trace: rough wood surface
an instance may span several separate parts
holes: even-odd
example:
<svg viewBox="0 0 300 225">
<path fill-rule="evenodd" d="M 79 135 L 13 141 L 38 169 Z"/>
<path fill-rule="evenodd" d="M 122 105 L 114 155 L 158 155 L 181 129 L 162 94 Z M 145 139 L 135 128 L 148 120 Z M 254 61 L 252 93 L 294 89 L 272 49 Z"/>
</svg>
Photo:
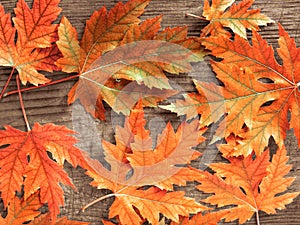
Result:
<svg viewBox="0 0 300 225">
<path fill-rule="evenodd" d="M 71 81 L 29 92 L 24 94 L 24 99 L 30 123 L 38 122 L 43 123 L 54 123 L 82 131 L 82 141 L 78 144 L 95 157 L 102 157 L 99 145 L 101 137 L 110 141 L 113 136 L 113 127 L 123 119 L 108 110 L 106 122 L 102 122 L 91 120 L 78 104 L 70 107 L 67 106 L 67 92 L 75 82 Z M 113 199 L 108 199 L 91 207 L 83 213 L 80 210 L 82 206 L 97 198 L 105 193 L 89 186 L 90 179 L 85 176 L 82 169 L 73 169 L 66 164 L 67 170 L 78 189 L 77 192 L 67 188 L 65 190 L 65 205 L 62 209 L 62 214 L 72 219 L 92 222 L 93 225 L 101 224 L 100 218 L 107 218 L 108 208 Z M 142 19 L 163 14 L 163 26 L 174 26 L 189 25 L 190 35 L 198 35 L 205 22 L 192 18 L 185 17 L 185 13 L 201 14 L 203 0 L 152 0 Z M 253 7 L 259 8 L 276 22 L 280 22 L 300 46 L 300 40 L 299 28 L 300 24 L 300 0 L 257 0 Z M 63 9 L 62 15 L 67 16 L 71 22 L 77 29 L 81 37 L 86 20 L 94 10 L 104 5 L 110 8 L 118 1 L 114 0 L 62 0 L 60 5 Z M 2 99 L 0 103 L 0 127 L 7 124 L 20 129 L 25 129 L 17 95 Z M 267 215 L 260 212 L 261 224 L 286 224 L 293 225 L 300 224 L 300 196 L 284 210 L 280 211 L 275 215 Z M 297 148 L 297 144 L 292 132 L 289 132 L 286 142 L 293 168 L 291 176 L 299 177 L 289 190 L 300 189 L 300 152 Z M 195 65 L 195 70 L 192 74 L 179 76 L 171 79 L 185 91 L 192 91 L 191 77 L 199 76 L 203 79 L 210 79 L 212 74 L 206 62 Z M 156 109 L 147 109 L 147 121 L 152 121 L 155 128 L 157 121 L 163 121 L 172 120 L 175 124 L 180 120 L 173 114 L 169 114 L 162 110 Z M 202 168 L 209 160 L 220 161 L 221 159 L 214 147 L 204 146 L 201 150 L 205 155 L 195 166 Z M 262 28 L 261 33 L 270 43 L 277 47 L 277 24 Z M 17 0 L 0 0 L 7 12 L 12 12 Z M 10 72 L 9 68 L 0 68 L 0 87 L 3 86 Z M 198 192 L 192 191 L 191 187 L 187 187 L 185 192 L 199 200 L 204 197 Z M 66 75 L 58 73 L 49 77 L 57 79 Z M 9 90 L 15 89 L 15 83 L 11 82 Z M 255 218 L 245 224 L 256 224 Z M 99 139 L 94 138 L 97 131 Z M 236 221 L 230 224 L 238 224 Z"/>
</svg>

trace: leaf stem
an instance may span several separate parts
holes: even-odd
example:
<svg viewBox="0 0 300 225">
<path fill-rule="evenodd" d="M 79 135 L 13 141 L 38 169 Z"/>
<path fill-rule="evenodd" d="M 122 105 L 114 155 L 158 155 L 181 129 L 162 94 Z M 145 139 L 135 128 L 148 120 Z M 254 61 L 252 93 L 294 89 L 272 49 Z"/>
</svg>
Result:
<svg viewBox="0 0 300 225">
<path fill-rule="evenodd" d="M 257 209 L 256 213 L 256 217 L 257 225 L 261 225 L 260 224 L 259 211 Z"/>
<path fill-rule="evenodd" d="M 0 95 L 0 99 L 2 99 L 3 95 L 4 96 L 6 95 L 4 94 L 9 84 L 15 70 L 15 68 L 13 67 L 7 81 L 6 82 L 6 83 L 2 90 Z"/>
<path fill-rule="evenodd" d="M 82 207 L 81 211 L 82 209 L 82 213 L 83 212 L 88 208 L 93 205 L 103 200 L 111 197 L 114 197 L 119 194 L 113 193 L 111 194 L 105 195 L 97 199 L 96 199 L 83 207 Z"/>
<path fill-rule="evenodd" d="M 16 90 L 9 92 L 6 93 L 2 96 L 6 97 L 10 95 L 18 93 L 19 91 L 22 92 L 28 91 L 32 90 L 37 89 L 48 86 L 60 83 L 70 80 L 77 78 L 81 75 L 80 74 L 76 74 L 78 75 L 75 75 L 64 78 L 58 80 L 52 81 L 48 83 L 37 86 L 27 87 L 29 88 L 25 88 L 18 90 Z"/>
<path fill-rule="evenodd" d="M 18 74 L 16 78 L 16 79 L 18 91 L 20 103 L 22 110 L 23 115 L 27 128 L 28 132 L 29 130 L 30 132 L 31 128 L 28 121 L 24 105 L 21 92 L 20 89 L 20 82 Z"/>
<path fill-rule="evenodd" d="M 196 14 L 186 13 L 186 17 L 187 16 L 199 19 L 205 21 L 207 21 L 207 19 L 201 16 L 195 15 Z"/>
</svg>

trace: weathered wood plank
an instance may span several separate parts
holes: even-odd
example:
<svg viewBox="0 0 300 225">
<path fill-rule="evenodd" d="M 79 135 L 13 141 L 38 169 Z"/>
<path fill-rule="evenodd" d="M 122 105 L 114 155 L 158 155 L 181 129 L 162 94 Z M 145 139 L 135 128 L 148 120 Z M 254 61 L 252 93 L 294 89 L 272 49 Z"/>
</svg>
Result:
<svg viewBox="0 0 300 225">
<path fill-rule="evenodd" d="M 113 125 L 117 123 L 113 118 L 119 118 L 108 110 L 108 120 L 104 122 L 90 120 L 88 115 L 82 111 L 78 118 L 78 107 L 67 107 L 66 98 L 68 91 L 74 83 L 73 80 L 65 83 L 29 92 L 24 94 L 24 99 L 30 123 L 38 122 L 43 123 L 51 122 L 61 125 L 65 125 L 71 128 L 77 127 L 82 123 L 89 122 L 89 125 L 94 126 L 100 137 L 107 140 L 111 140 L 113 136 Z M 94 199 L 103 195 L 104 193 L 89 186 L 90 179 L 85 175 L 81 169 L 73 169 L 67 165 L 66 168 L 73 180 L 78 192 L 66 188 L 65 205 L 62 210 L 62 215 L 66 215 L 71 219 L 76 219 L 86 221 L 91 221 L 93 225 L 100 224 L 100 218 L 106 218 L 108 213 L 108 209 L 113 199 L 108 199 L 97 204 L 90 208 L 84 213 L 80 212 L 81 207 Z M 192 13 L 200 15 L 202 10 L 203 0 L 153 0 L 150 4 L 142 18 L 143 19 L 163 14 L 163 27 L 188 25 L 191 35 L 200 35 L 200 29 L 204 27 L 205 22 L 185 16 L 186 13 Z M 300 2 L 297 0 L 275 0 L 269 1 L 261 0 L 257 0 L 254 5 L 255 8 L 259 8 L 277 22 L 281 23 L 300 46 L 300 36 L 299 32 L 300 20 Z M 60 5 L 63 9 L 62 15 L 67 16 L 71 22 L 77 29 L 80 37 L 82 35 L 85 23 L 94 10 L 104 5 L 110 8 L 118 1 L 102 0 L 91 0 L 87 1 L 77 0 L 63 0 Z M 17 95 L 13 95 L 3 99 L 0 103 L 0 127 L 6 124 L 11 125 L 20 129 L 25 129 Z M 300 196 L 286 209 L 270 216 L 261 213 L 261 224 L 284 224 L 295 225 L 300 223 Z M 300 153 L 297 149 L 297 142 L 290 131 L 286 143 L 291 157 L 289 162 L 293 164 L 293 170 L 290 175 L 298 177 L 297 181 L 291 186 L 290 190 L 295 190 L 300 188 Z M 193 74 L 187 75 L 182 75 L 171 79 L 177 84 L 187 91 L 195 90 L 191 84 L 191 76 L 200 76 L 204 79 L 209 79 L 212 75 L 209 67 L 206 62 L 195 65 L 196 70 Z M 98 149 L 100 141 L 95 140 L 93 133 L 84 130 L 85 139 L 79 144 L 96 157 L 102 156 Z M 148 121 L 159 118 L 164 121 L 170 120 L 175 123 L 179 121 L 174 114 L 170 114 L 158 109 L 146 109 Z M 276 47 L 277 45 L 277 25 L 273 24 L 262 28 L 261 33 L 266 39 Z M 221 161 L 220 157 L 212 147 L 200 149 L 205 153 L 206 160 L 210 160 Z M 6 68 L 0 68 L 0 87 L 3 86 L 11 70 Z M 12 12 L 17 0 L 1 0 L 7 12 Z M 190 186 L 185 189 L 189 196 L 196 197 L 199 201 L 202 197 L 201 194 L 193 190 Z M 66 76 L 60 73 L 51 76 L 49 77 L 55 79 Z M 15 82 L 12 82 L 8 90 L 16 89 Z M 201 167 L 206 161 L 203 160 L 194 165 Z M 253 218 L 247 224 L 252 225 L 256 224 L 255 219 Z M 236 221 L 230 224 L 237 224 Z"/>
</svg>

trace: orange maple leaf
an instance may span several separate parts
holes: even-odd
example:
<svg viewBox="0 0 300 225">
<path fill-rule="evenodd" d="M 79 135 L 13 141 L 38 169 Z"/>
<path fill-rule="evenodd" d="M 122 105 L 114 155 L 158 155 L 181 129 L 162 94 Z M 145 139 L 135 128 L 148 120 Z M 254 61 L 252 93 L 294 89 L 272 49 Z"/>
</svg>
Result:
<svg viewBox="0 0 300 225">
<path fill-rule="evenodd" d="M 159 137 L 158 135 L 156 147 L 152 147 L 152 140 L 149 131 L 144 128 L 145 125 L 144 114 L 141 100 L 132 111 L 131 115 L 126 119 L 124 127 L 117 127 L 115 136 L 116 144 L 103 141 L 105 159 L 110 165 L 110 170 L 105 169 L 100 163 L 94 165 L 94 169 L 87 171 L 87 174 L 95 180 L 90 184 L 100 189 L 110 189 L 113 193 L 99 198 L 96 202 L 106 198 L 114 196 L 115 198 L 114 202 L 110 208 L 109 218 L 117 217 L 121 224 L 141 224 L 145 219 L 152 224 L 158 224 L 160 213 L 174 221 L 179 221 L 179 215 L 185 216 L 189 216 L 189 213 L 195 213 L 208 208 L 197 203 L 191 198 L 184 197 L 184 192 L 177 191 L 173 191 L 173 184 L 182 186 L 186 184 L 186 181 L 194 181 L 200 173 L 197 170 L 190 167 L 177 167 L 176 165 L 189 164 L 191 160 L 198 158 L 200 154 L 194 150 L 191 149 L 205 139 L 200 135 L 204 131 L 199 131 L 197 119 L 191 123 L 183 123 L 175 133 L 173 129 L 169 123 Z"/>
<path fill-rule="evenodd" d="M 114 225 L 116 224 L 106 220 L 101 219 L 103 220 L 101 220 L 104 225 Z"/>
<path fill-rule="evenodd" d="M 213 36 L 217 36 L 221 34 L 229 35 L 229 33 L 222 28 L 227 27 L 231 29 L 235 33 L 246 39 L 246 29 L 255 30 L 255 31 L 259 30 L 259 26 L 267 25 L 269 23 L 273 22 L 270 18 L 260 13 L 260 9 L 256 9 L 248 10 L 253 4 L 255 0 L 244 0 L 237 4 L 233 4 L 236 0 L 212 0 L 211 6 L 208 0 L 204 0 L 203 15 L 209 22 L 209 23 L 206 27 L 202 29 L 202 36 L 206 36 L 210 34 Z"/>
<path fill-rule="evenodd" d="M 187 217 L 181 217 L 179 223 L 173 222 L 172 221 L 170 225 L 218 225 L 218 222 L 223 218 L 224 218 L 228 211 L 224 210 L 225 211 L 215 212 L 209 212 L 203 215 L 202 213 L 199 213 L 195 215 L 191 218 Z"/>
<path fill-rule="evenodd" d="M 190 218 L 188 217 L 184 217 L 180 216 L 179 221 L 178 223 L 173 221 L 171 221 L 170 225 L 218 225 L 218 222 L 229 212 L 225 210 L 224 211 L 216 212 L 209 212 L 204 215 L 202 213 L 198 213 Z M 103 220 L 102 219 L 102 223 L 105 225 L 116 225 L 116 224 L 109 221 Z M 166 225 L 168 224 L 164 222 L 164 219 L 162 219 L 159 223 L 158 225 Z M 123 225 L 120 223 L 118 223 L 118 225 Z"/>
<path fill-rule="evenodd" d="M 286 129 L 293 128 L 300 147 L 300 93 L 299 89 L 300 77 L 297 71 L 299 71 L 299 56 L 300 50 L 296 46 L 294 41 L 280 25 L 279 27 L 279 45 L 278 52 L 283 61 L 283 65 L 278 64 L 274 56 L 274 51 L 258 33 L 253 32 L 252 47 L 248 42 L 237 35 L 233 41 L 223 37 L 211 37 L 203 39 L 203 43 L 212 53 L 214 56 L 224 59 L 220 62 L 212 62 L 213 71 L 217 74 L 217 78 L 223 82 L 224 86 L 219 86 L 215 84 L 195 81 L 196 87 L 200 94 L 193 93 L 185 96 L 185 100 L 180 100 L 171 105 L 162 107 L 173 111 L 181 115 L 185 114 L 189 118 L 195 117 L 198 113 L 202 115 L 200 122 L 205 125 L 222 120 L 222 116 L 226 113 L 226 117 L 221 123 L 216 131 L 215 140 L 225 137 L 226 140 L 232 134 L 239 137 L 238 142 L 231 150 L 223 153 L 228 156 L 249 155 L 253 148 L 258 156 L 267 144 L 271 136 L 275 139 L 276 143 L 281 146 L 286 136 Z M 288 113 L 291 112 L 291 117 L 288 121 Z"/>
<path fill-rule="evenodd" d="M 54 223 L 52 222 L 51 217 L 49 214 L 49 213 L 45 214 L 42 214 L 42 215 L 38 217 L 34 220 L 29 223 L 29 225 L 50 225 L 48 224 L 57 225 L 88 225 L 91 223 L 87 222 L 83 222 L 72 220 L 67 219 L 67 217 L 58 218 Z"/>
<path fill-rule="evenodd" d="M 58 183 L 65 184 L 75 188 L 67 174 L 63 169 L 64 162 L 67 161 L 75 167 L 79 165 L 83 168 L 88 168 L 85 154 L 79 149 L 74 146 L 76 139 L 70 135 L 75 133 L 63 126 L 58 126 L 51 124 L 41 125 L 36 123 L 31 131 L 25 132 L 16 129 L 6 125 L 6 130 L 0 131 L 0 178 L 0 184 L 1 196 L 6 207 L 13 201 L 16 191 L 20 192 L 23 184 L 24 186 L 24 196 L 26 201 L 33 193 L 40 189 L 41 203 L 47 203 L 53 220 L 59 212 L 59 206 L 64 204 L 63 195 L 63 191 Z M 54 160 L 49 157 L 48 153 L 51 153 Z"/>
<path fill-rule="evenodd" d="M 37 71 L 42 70 L 51 72 L 58 69 L 55 62 L 61 55 L 55 43 L 57 39 L 57 25 L 52 24 L 57 18 L 61 10 L 58 6 L 60 0 L 52 0 L 48 1 L 42 0 L 35 0 L 33 3 L 32 9 L 30 9 L 24 0 L 19 0 L 15 9 L 16 16 L 13 20 L 15 27 L 13 27 L 11 23 L 10 14 L 6 14 L 2 5 L 0 5 L 0 65 L 13 67 L 12 75 L 14 70 L 18 71 L 20 79 L 24 85 L 28 82 L 35 85 L 44 84 L 51 81 L 42 74 Z M 16 43 L 15 41 L 16 33 L 17 33 Z M 9 83 L 10 78 L 8 80 Z"/>
<path fill-rule="evenodd" d="M 72 221 L 68 220 L 66 217 L 60 218 L 55 221 L 51 220 L 51 213 L 41 214 L 39 210 L 43 205 L 40 201 L 39 190 L 26 199 L 15 196 L 14 198 L 10 203 L 8 207 L 8 212 L 5 218 L 0 216 L 0 221 L 1 225 L 18 225 L 22 224 L 39 225 L 47 225 L 51 224 L 56 225 L 86 225 L 90 224 L 86 222 Z"/>
<path fill-rule="evenodd" d="M 4 218 L 0 216 L 0 221 L 1 225 L 18 225 L 34 220 L 34 218 L 38 216 L 41 213 L 37 210 L 42 207 L 43 204 L 40 201 L 39 196 L 39 192 L 37 192 L 29 196 L 25 201 L 24 198 L 21 199 L 16 196 L 15 195 L 8 207 L 8 213 L 6 217 Z"/>
<path fill-rule="evenodd" d="M 97 118 L 105 120 L 105 111 L 102 101 L 106 102 L 115 111 L 128 115 L 138 100 L 142 97 L 144 106 L 156 106 L 157 103 L 178 92 L 172 90 L 164 71 L 174 74 L 191 70 L 190 62 L 201 60 L 204 54 L 203 50 L 200 46 L 199 38 L 187 38 L 187 27 L 168 28 L 159 33 L 161 16 L 140 23 L 139 16 L 144 12 L 144 8 L 148 5 L 149 0 L 130 0 L 125 4 L 119 3 L 107 13 L 104 7 L 95 12 L 87 22 L 83 37 L 80 43 L 77 39 L 77 33 L 75 29 L 66 18 L 62 19 L 58 31 L 59 39 L 56 43 L 64 56 L 57 61 L 57 65 L 65 72 L 76 72 L 79 76 L 79 80 L 69 92 L 69 104 L 79 99 L 87 111 Z"/>
<path fill-rule="evenodd" d="M 261 155 L 253 159 L 253 156 L 234 158 L 236 157 L 229 158 L 230 163 L 215 163 L 208 166 L 216 172 L 214 175 L 207 172 L 203 173 L 204 177 L 199 177 L 198 181 L 202 183 L 196 187 L 203 192 L 215 194 L 202 201 L 221 207 L 230 206 L 224 210 L 229 213 L 224 216 L 226 222 L 238 219 L 240 224 L 244 223 L 256 213 L 259 219 L 258 212 L 263 211 L 269 214 L 276 213 L 276 209 L 284 209 L 287 204 L 291 203 L 294 198 L 297 197 L 300 192 L 284 193 L 287 189 L 295 179 L 290 177 L 287 178 L 283 177 L 289 173 L 291 166 L 286 164 L 288 160 L 285 148 L 283 147 L 277 150 L 276 154 L 272 158 L 272 162 L 269 162 L 269 150 L 264 151 Z"/>
</svg>

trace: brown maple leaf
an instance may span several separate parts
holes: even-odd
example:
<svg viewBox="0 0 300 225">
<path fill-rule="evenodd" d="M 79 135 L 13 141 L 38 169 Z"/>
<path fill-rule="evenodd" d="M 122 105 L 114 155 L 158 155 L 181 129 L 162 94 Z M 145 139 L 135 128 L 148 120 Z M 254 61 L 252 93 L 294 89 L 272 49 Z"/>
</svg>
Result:
<svg viewBox="0 0 300 225">
<path fill-rule="evenodd" d="M 217 84 L 194 81 L 199 94 L 194 93 L 185 95 L 185 100 L 180 100 L 171 105 L 162 107 L 175 112 L 179 115 L 186 115 L 189 119 L 201 113 L 201 123 L 205 125 L 222 120 L 222 116 L 226 113 L 226 117 L 221 123 L 216 131 L 215 140 L 218 140 L 224 136 L 226 140 L 233 133 L 238 141 L 234 148 L 222 153 L 230 156 L 249 155 L 253 148 L 258 156 L 267 144 L 271 136 L 275 139 L 276 143 L 281 146 L 286 136 L 286 129 L 293 128 L 300 147 L 300 96 L 299 85 L 300 79 L 299 74 L 300 50 L 296 46 L 294 41 L 280 25 L 279 27 L 279 45 L 278 52 L 283 62 L 283 65 L 278 64 L 274 56 L 274 51 L 258 33 L 253 32 L 252 47 L 247 41 L 236 35 L 233 41 L 221 36 L 203 39 L 203 43 L 212 53 L 214 56 L 224 59 L 220 62 L 212 62 L 212 67 L 218 78 L 224 85 L 219 87 Z M 289 111 L 292 117 L 288 119 Z"/>
<path fill-rule="evenodd" d="M 75 133 L 63 126 L 58 126 L 51 124 L 41 125 L 36 123 L 31 131 L 25 132 L 16 129 L 9 126 L 4 127 L 6 130 L 0 131 L 0 177 L 1 175 L 0 184 L 1 196 L 6 207 L 13 201 L 16 191 L 20 192 L 23 184 L 24 186 L 24 197 L 26 201 L 36 190 L 40 190 L 40 198 L 42 203 L 47 203 L 51 214 L 51 218 L 54 220 L 56 215 L 59 214 L 59 206 L 64 204 L 63 195 L 63 191 L 59 183 L 75 188 L 67 174 L 63 169 L 64 162 L 67 161 L 75 167 L 79 165 L 83 168 L 88 168 L 87 157 L 84 152 L 74 146 L 76 139 L 70 135 Z M 51 153 L 54 160 L 49 157 L 48 153 Z"/>
<path fill-rule="evenodd" d="M 144 12 L 144 8 L 148 5 L 149 0 L 130 0 L 125 4 L 119 3 L 107 13 L 105 6 L 95 12 L 87 22 L 81 43 L 77 39 L 77 32 L 67 19 L 63 18 L 59 27 L 59 39 L 56 43 L 64 56 L 57 61 L 57 65 L 65 72 L 78 72 L 79 80 L 69 92 L 69 104 L 79 99 L 87 111 L 97 118 L 105 120 L 105 111 L 102 101 L 106 102 L 114 111 L 129 115 L 130 111 L 138 101 L 142 97 L 144 106 L 156 106 L 157 102 L 161 101 L 178 92 L 172 90 L 164 71 L 174 74 L 190 71 L 192 67 L 189 62 L 200 61 L 204 54 L 198 38 L 187 38 L 187 27 L 167 28 L 159 33 L 161 16 L 140 23 L 139 16 Z"/>
<path fill-rule="evenodd" d="M 259 30 L 259 26 L 263 26 L 269 23 L 273 22 L 270 18 L 260 13 L 260 9 L 256 9 L 248 10 L 253 4 L 255 0 L 244 0 L 237 4 L 233 4 L 236 0 L 212 0 L 211 6 L 208 0 L 204 0 L 203 15 L 209 22 L 209 23 L 206 27 L 202 29 L 202 37 L 206 36 L 210 34 L 213 36 L 217 36 L 221 34 L 229 35 L 229 33 L 222 28 L 227 27 L 231 29 L 235 33 L 246 39 L 246 29 L 249 29 L 255 31 Z"/>
<path fill-rule="evenodd" d="M 44 84 L 51 81 L 38 71 L 42 70 L 51 72 L 58 69 L 55 62 L 61 55 L 55 43 L 57 39 L 57 25 L 52 24 L 57 18 L 61 10 L 58 6 L 60 0 L 52 0 L 48 1 L 42 0 L 34 0 L 32 8 L 31 10 L 24 0 L 19 0 L 15 9 L 15 13 L 16 17 L 13 18 L 13 23 L 15 26 L 14 28 L 11 23 L 10 14 L 6 14 L 2 5 L 0 5 L 0 66 L 6 66 L 13 67 L 12 75 L 14 70 L 18 71 L 20 79 L 24 85 L 28 82 L 35 85 Z M 11 76 L 7 82 L 9 83 Z"/>
<path fill-rule="evenodd" d="M 256 213 L 259 219 L 258 212 L 263 211 L 268 214 L 276 213 L 276 209 L 284 209 L 287 204 L 291 203 L 294 198 L 297 197 L 300 192 L 284 193 L 295 179 L 291 177 L 285 178 L 292 166 L 286 164 L 288 160 L 284 146 L 275 153 L 272 158 L 272 162 L 270 162 L 269 150 L 264 151 L 261 155 L 253 159 L 253 154 L 247 157 L 229 158 L 230 163 L 215 163 L 208 166 L 215 171 L 214 175 L 204 171 L 204 176 L 197 180 L 201 183 L 197 188 L 206 193 L 214 194 L 202 201 L 215 205 L 221 208 L 225 206 L 230 207 L 225 209 L 221 209 L 221 213 L 224 210 L 229 213 L 224 216 L 226 222 L 232 221 L 238 219 L 240 224 L 244 223 Z"/>
<path fill-rule="evenodd" d="M 109 218 L 117 217 L 121 224 L 141 224 L 145 219 L 152 224 L 159 224 L 159 213 L 178 223 L 179 215 L 185 216 L 189 216 L 189 213 L 195 213 L 208 208 L 197 203 L 191 198 L 184 197 L 184 192 L 177 191 L 173 191 L 173 184 L 184 186 L 187 181 L 194 181 L 199 174 L 198 170 L 188 167 L 178 167 L 177 165 L 189 164 L 191 160 L 198 158 L 200 154 L 194 150 L 191 149 L 205 139 L 200 134 L 204 131 L 199 131 L 197 119 L 191 123 L 183 123 L 175 133 L 170 123 L 158 137 L 156 147 L 152 147 L 152 140 L 149 131 L 144 128 L 146 122 L 143 118 L 144 114 L 141 100 L 132 111 L 131 115 L 126 119 L 124 127 L 117 127 L 115 136 L 116 144 L 103 141 L 103 145 L 105 153 L 105 159 L 110 165 L 110 170 L 105 169 L 100 163 L 94 164 L 94 169 L 87 171 L 87 174 L 95 180 L 90 184 L 100 189 L 110 189 L 113 193 L 99 198 L 96 202 L 106 198 L 114 196 L 115 198 L 114 202 L 110 208 Z"/>
</svg>

